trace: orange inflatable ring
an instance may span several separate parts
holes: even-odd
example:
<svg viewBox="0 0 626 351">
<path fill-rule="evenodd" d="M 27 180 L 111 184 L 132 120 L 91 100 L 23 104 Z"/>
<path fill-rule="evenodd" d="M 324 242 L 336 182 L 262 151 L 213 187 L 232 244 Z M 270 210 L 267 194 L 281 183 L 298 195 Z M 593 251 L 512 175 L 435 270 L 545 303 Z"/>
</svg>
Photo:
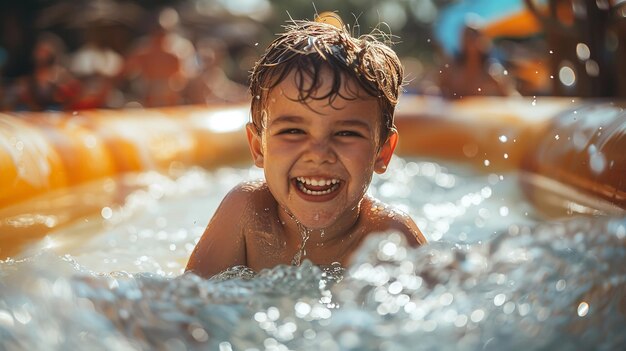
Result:
<svg viewBox="0 0 626 351">
<path fill-rule="evenodd" d="M 113 177 L 136 171 L 196 165 L 207 167 L 250 161 L 243 125 L 248 121 L 248 105 L 224 106 L 190 106 L 154 109 L 98 110 L 69 113 L 0 113 L 0 259 L 11 256 L 27 243 L 42 237 L 48 232 L 100 211 L 105 206 L 122 202 L 128 192 Z M 397 155 L 448 159 L 472 165 L 485 172 L 519 170 L 523 176 L 523 188 L 536 205 L 545 209 L 546 213 L 561 212 L 626 213 L 626 159 L 623 152 L 626 148 L 626 116 L 620 104 L 609 104 L 565 98 L 468 98 L 458 101 L 447 101 L 437 98 L 405 96 L 398 105 L 396 123 L 400 136 Z M 44 194 L 51 192 L 63 192 L 52 204 Z M 112 179 L 108 187 L 92 181 L 108 177 Z M 81 191 L 72 191 L 77 186 L 83 187 Z"/>
</svg>

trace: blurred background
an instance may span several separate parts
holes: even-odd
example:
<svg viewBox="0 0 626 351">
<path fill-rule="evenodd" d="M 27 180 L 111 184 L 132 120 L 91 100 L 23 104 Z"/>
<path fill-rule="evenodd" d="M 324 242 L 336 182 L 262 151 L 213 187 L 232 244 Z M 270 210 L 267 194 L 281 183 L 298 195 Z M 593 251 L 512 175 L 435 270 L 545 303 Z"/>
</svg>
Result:
<svg viewBox="0 0 626 351">
<path fill-rule="evenodd" d="M 626 97 L 626 0 L 319 0 L 313 1 L 257 0 L 22 0 L 0 2 L 0 109 L 8 111 L 75 110 L 94 108 L 121 108 L 238 102 L 247 100 L 247 80 L 250 69 L 266 47 L 289 19 L 314 19 L 315 13 L 336 10 L 354 35 L 367 34 L 375 30 L 387 33 L 406 68 L 406 93 L 439 96 L 446 99 L 457 99 L 473 95 L 524 96 L 572 96 L 602 98 Z"/>
</svg>

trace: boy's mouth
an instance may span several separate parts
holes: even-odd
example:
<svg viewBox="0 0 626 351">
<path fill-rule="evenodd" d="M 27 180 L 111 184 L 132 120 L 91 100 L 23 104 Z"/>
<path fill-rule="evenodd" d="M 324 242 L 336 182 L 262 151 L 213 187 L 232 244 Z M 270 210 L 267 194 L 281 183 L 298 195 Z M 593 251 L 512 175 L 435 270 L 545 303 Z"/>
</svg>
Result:
<svg viewBox="0 0 626 351">
<path fill-rule="evenodd" d="M 304 199 L 315 201 L 326 201 L 334 197 L 341 185 L 341 180 L 335 178 L 313 177 L 297 177 L 293 180 L 300 194 L 306 198 Z"/>
</svg>

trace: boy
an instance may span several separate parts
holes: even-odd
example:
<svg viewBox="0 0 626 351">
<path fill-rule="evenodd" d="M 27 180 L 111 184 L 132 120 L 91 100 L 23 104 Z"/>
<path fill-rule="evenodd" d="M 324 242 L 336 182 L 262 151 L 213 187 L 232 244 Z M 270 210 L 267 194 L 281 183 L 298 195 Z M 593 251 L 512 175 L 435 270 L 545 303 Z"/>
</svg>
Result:
<svg viewBox="0 0 626 351">
<path fill-rule="evenodd" d="M 345 267 L 351 256 L 369 234 L 395 230 L 403 234 L 411 246 L 423 245 L 426 240 L 410 217 L 365 194 L 374 172 L 384 173 L 391 158 L 399 136 L 393 126 L 393 115 L 403 77 L 403 70 L 399 59 L 391 49 L 369 36 L 354 39 L 342 25 L 336 27 L 319 20 L 315 22 L 298 21 L 286 27 L 286 31 L 270 45 L 251 73 L 252 122 L 247 124 L 247 137 L 255 165 L 264 169 L 265 181 L 242 183 L 230 191 L 216 211 L 190 258 L 186 269 L 204 277 L 210 277 L 232 266 L 244 265 L 256 271 L 282 264 L 299 265 L 304 258 L 323 266 L 338 262 Z"/>
</svg>

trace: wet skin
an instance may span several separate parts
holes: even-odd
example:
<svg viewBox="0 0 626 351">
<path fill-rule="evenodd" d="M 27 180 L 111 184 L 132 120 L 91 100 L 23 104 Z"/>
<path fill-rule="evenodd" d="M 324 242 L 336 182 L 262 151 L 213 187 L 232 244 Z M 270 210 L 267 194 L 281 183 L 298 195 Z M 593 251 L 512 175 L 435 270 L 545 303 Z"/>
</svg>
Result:
<svg viewBox="0 0 626 351">
<path fill-rule="evenodd" d="M 302 243 L 305 230 L 309 234 L 304 257 L 319 265 L 326 265 L 337 262 L 347 266 L 351 255 L 369 234 L 393 230 L 403 233 L 410 245 L 415 246 L 425 243 L 425 239 L 409 216 L 389 207 L 365 194 L 374 172 L 384 173 L 398 139 L 394 130 L 384 143 L 380 139 L 381 118 L 377 101 L 366 94 L 353 82 L 347 81 L 342 88 L 342 94 L 350 99 L 338 97 L 331 104 L 327 99 L 307 101 L 308 106 L 296 101 L 298 90 L 292 74 L 269 93 L 269 102 L 263 129 L 259 134 L 251 124 L 247 128 L 248 140 L 255 165 L 264 169 L 266 181 L 240 184 L 225 197 L 191 256 L 187 268 L 202 276 L 211 276 L 233 265 L 246 265 L 256 271 L 282 264 L 290 264 Z M 321 95 L 328 90 L 331 83 L 329 71 L 322 71 Z"/>
</svg>

